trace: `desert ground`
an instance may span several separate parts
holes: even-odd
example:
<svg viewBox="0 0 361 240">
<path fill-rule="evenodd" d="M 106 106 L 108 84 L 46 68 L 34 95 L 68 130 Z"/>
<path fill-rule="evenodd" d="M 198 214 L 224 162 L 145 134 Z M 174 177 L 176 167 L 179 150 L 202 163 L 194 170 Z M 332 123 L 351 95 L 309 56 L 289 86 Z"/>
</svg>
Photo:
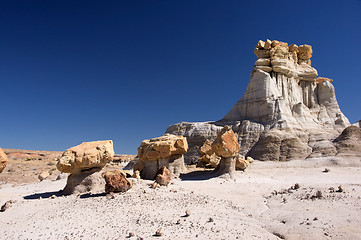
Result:
<svg viewBox="0 0 361 240">
<path fill-rule="evenodd" d="M 210 170 L 188 166 L 189 173 L 183 174 L 180 179 L 173 179 L 170 185 L 154 189 L 149 187 L 152 181 L 132 179 L 134 183 L 133 188 L 124 193 L 107 194 L 103 193 L 63 196 L 58 192 L 66 185 L 66 178 L 54 169 L 58 152 L 52 152 L 53 156 L 46 154 L 40 160 L 36 157 L 32 159 L 9 156 L 8 166 L 0 176 L 0 206 L 12 199 L 12 205 L 0 214 L 0 223 L 2 230 L 0 239 L 361 239 L 361 159 L 341 158 L 332 157 L 285 162 L 267 162 L 255 161 L 244 171 L 237 171 L 235 178 L 231 180 L 227 175 L 214 176 Z M 36 176 L 43 170 L 53 170 L 52 174 L 45 180 L 39 181 Z M 126 162 L 108 165 L 105 169 L 121 168 Z M 162 233 L 157 236 L 156 231 Z"/>
</svg>

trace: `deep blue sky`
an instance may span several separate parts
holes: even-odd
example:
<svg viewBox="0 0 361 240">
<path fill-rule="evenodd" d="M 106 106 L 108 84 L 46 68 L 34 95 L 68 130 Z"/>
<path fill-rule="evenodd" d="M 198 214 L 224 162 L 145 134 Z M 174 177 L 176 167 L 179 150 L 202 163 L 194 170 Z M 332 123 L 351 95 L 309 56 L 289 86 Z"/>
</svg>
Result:
<svg viewBox="0 0 361 240">
<path fill-rule="evenodd" d="M 174 1 L 137 0 L 121 1 L 0 1 L 0 73 L 1 89 L 0 147 L 47 150 L 64 150 L 85 141 L 113 139 L 116 153 L 135 153 L 142 140 L 162 135 L 169 125 L 183 121 L 205 121 L 221 119 L 244 93 L 256 57 L 252 52 L 259 39 L 275 39 L 291 43 L 313 45 L 312 63 L 320 75 L 334 79 L 336 93 L 341 109 L 352 123 L 361 119 L 360 101 L 361 85 L 361 0 L 335 1 L 208 1 Z"/>
</svg>

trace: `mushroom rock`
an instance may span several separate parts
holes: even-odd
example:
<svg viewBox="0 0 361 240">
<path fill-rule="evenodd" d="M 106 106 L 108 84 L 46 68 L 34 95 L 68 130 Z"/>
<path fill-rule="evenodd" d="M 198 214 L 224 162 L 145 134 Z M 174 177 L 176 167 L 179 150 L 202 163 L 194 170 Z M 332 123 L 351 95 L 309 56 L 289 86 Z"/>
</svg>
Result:
<svg viewBox="0 0 361 240">
<path fill-rule="evenodd" d="M 236 158 L 240 150 L 240 146 L 238 140 L 230 126 L 226 125 L 219 133 L 215 140 L 212 144 L 212 149 L 215 154 L 221 158 L 220 162 L 215 170 L 215 172 L 221 175 L 222 174 L 228 173 L 232 178 L 235 171 L 236 165 Z"/>
<path fill-rule="evenodd" d="M 67 184 L 63 190 L 64 194 L 78 194 L 90 192 L 93 193 L 102 192 L 104 189 L 105 182 L 100 173 L 100 171 L 108 162 L 112 160 L 114 156 L 113 143 L 110 139 L 105 141 L 84 142 L 79 145 L 70 148 L 63 153 L 57 164 L 58 170 L 64 173 L 70 173 L 67 180 Z"/>
<path fill-rule="evenodd" d="M 4 151 L 0 148 L 0 174 L 3 171 L 7 164 L 8 160 L 8 158 Z"/>
<path fill-rule="evenodd" d="M 187 137 L 191 154 L 191 162 L 199 153 L 199 149 L 206 139 L 213 141 L 223 126 L 229 125 L 237 135 L 238 141 L 241 146 L 240 154 L 260 160 L 283 161 L 322 156 L 334 156 L 337 152 L 334 140 L 346 127 L 350 126 L 350 122 L 341 111 L 337 102 L 334 87 L 331 79 L 318 77 L 318 72 L 311 64 L 311 59 L 314 52 L 310 45 L 302 45 L 290 44 L 275 40 L 268 40 L 257 43 L 254 53 L 257 57 L 247 89 L 241 98 L 221 120 L 213 122 L 197 123 L 179 123 L 168 127 L 166 132 Z"/>
<path fill-rule="evenodd" d="M 160 137 L 142 141 L 141 145 L 138 149 L 138 155 L 139 159 L 137 163 L 134 167 L 134 171 L 140 171 L 141 178 L 154 180 L 157 174 L 158 170 L 164 166 L 170 171 L 172 178 L 176 178 L 180 176 L 181 173 L 185 171 L 184 156 L 188 149 L 188 145 L 186 137 L 169 134 L 166 134 Z"/>
</svg>

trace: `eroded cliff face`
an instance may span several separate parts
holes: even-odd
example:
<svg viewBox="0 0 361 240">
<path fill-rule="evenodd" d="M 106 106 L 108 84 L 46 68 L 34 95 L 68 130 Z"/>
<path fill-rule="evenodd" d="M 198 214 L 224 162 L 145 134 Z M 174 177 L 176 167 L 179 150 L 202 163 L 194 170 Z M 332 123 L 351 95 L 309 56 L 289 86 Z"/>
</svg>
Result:
<svg viewBox="0 0 361 240">
<path fill-rule="evenodd" d="M 254 51 L 257 57 L 248 87 L 244 95 L 233 107 L 222 120 L 216 122 L 198 123 L 181 123 L 170 126 L 166 132 L 187 136 L 188 142 L 195 143 L 190 145 L 190 149 L 198 149 L 206 139 L 214 139 L 221 127 L 229 124 L 238 137 L 241 148 L 241 154 L 261 160 L 281 161 L 295 159 L 304 159 L 308 157 L 328 156 L 337 154 L 337 150 L 332 142 L 350 123 L 341 111 L 337 102 L 331 79 L 319 77 L 316 69 L 311 66 L 312 47 L 308 45 L 289 45 L 283 42 L 266 40 L 266 42 L 259 41 Z M 198 156 L 195 151 L 190 150 L 188 162 L 195 162 Z"/>
</svg>

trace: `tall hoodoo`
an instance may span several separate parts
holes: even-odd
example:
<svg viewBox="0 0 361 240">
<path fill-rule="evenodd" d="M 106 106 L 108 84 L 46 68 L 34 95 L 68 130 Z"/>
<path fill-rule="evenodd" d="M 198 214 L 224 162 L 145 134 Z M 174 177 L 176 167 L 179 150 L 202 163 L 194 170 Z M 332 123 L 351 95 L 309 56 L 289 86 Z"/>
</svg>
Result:
<svg viewBox="0 0 361 240">
<path fill-rule="evenodd" d="M 206 139 L 213 139 L 222 126 L 230 125 L 235 133 L 237 133 L 239 142 L 242 147 L 241 154 L 262 160 L 278 160 L 303 159 L 310 157 L 322 156 L 336 154 L 338 149 L 331 143 L 342 131 L 346 127 L 351 124 L 341 111 L 335 96 L 335 91 L 330 79 L 318 76 L 317 70 L 311 66 L 311 59 L 313 52 L 311 45 L 304 45 L 298 46 L 294 44 L 290 45 L 284 42 L 268 40 L 264 41 L 260 40 L 257 44 L 254 52 L 257 57 L 246 92 L 243 96 L 226 115 L 222 120 L 216 122 L 198 123 L 181 123 L 170 126 L 166 132 L 187 136 L 189 141 L 192 142 L 191 136 L 194 132 Z M 214 129 L 215 132 L 203 131 L 201 129 Z M 199 148 L 190 144 L 190 153 L 192 148 Z"/>
</svg>

